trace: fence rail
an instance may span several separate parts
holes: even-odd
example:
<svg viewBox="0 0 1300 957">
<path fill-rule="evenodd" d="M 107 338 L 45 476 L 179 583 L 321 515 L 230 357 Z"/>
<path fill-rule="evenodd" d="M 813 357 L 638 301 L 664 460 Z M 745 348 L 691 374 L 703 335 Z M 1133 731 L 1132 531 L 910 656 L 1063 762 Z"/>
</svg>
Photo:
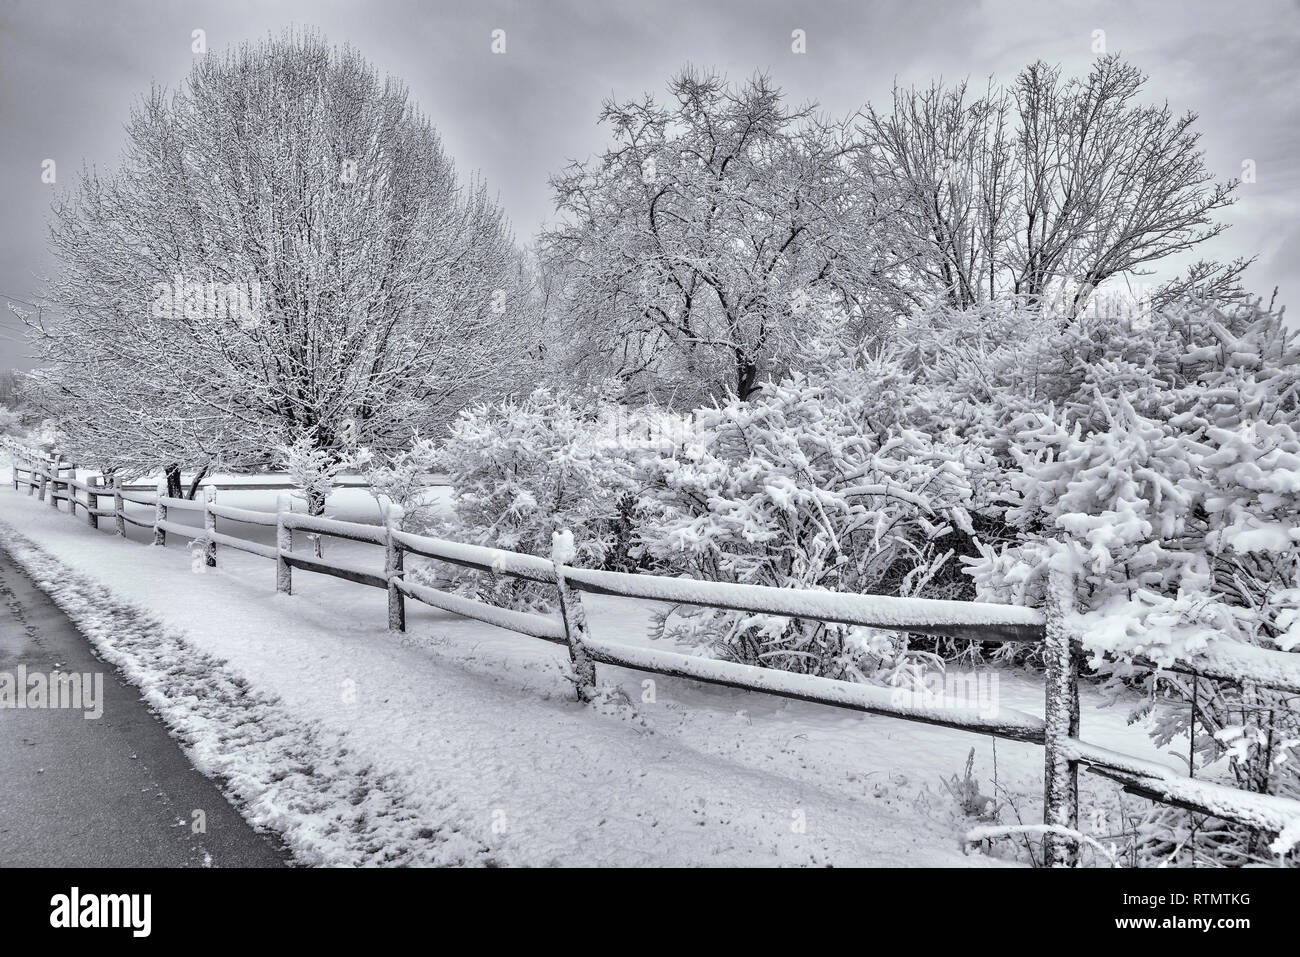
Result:
<svg viewBox="0 0 1300 957">
<path fill-rule="evenodd" d="M 13 485 L 55 506 L 66 500 L 73 515 L 82 507 L 91 526 L 112 515 L 117 535 L 124 536 L 126 523 L 152 529 L 154 544 L 165 544 L 167 534 L 186 536 L 203 548 L 206 565 L 216 566 L 220 546 L 275 561 L 277 590 L 292 595 L 293 570 L 331 576 L 388 591 L 388 628 L 405 630 L 406 599 L 568 648 L 577 699 L 588 702 L 595 694 L 596 664 L 672 676 L 1041 745 L 1045 753 L 1043 848 L 1047 864 L 1072 867 L 1078 863 L 1078 770 L 1081 766 L 1119 782 L 1129 793 L 1272 832 L 1300 828 L 1300 802 L 1201 781 L 1164 766 L 1097 747 L 1080 739 L 1078 682 L 1079 648 L 1067 629 L 1069 581 L 1053 581 L 1045 609 L 979 603 L 846 594 L 589 570 L 573 566 L 571 541 L 558 534 L 549 559 L 401 531 L 399 509 L 387 510 L 382 527 L 295 513 L 289 495 L 279 495 L 275 513 L 217 504 L 215 487 L 207 486 L 202 500 L 169 497 L 162 483 L 154 493 L 125 490 L 119 479 L 91 476 L 82 481 L 58 454 L 42 455 L 5 441 L 14 462 Z M 586 592 L 987 642 L 1041 642 L 1045 648 L 1045 718 L 1005 708 L 989 715 L 978 709 L 937 705 L 890 689 L 603 641 L 591 635 L 580 595 Z M 550 615 L 510 610 L 406 580 L 405 554 L 555 587 L 559 614 Z M 1204 660 L 1180 661 L 1172 669 L 1206 678 L 1246 682 L 1300 694 L 1300 656 L 1243 646 L 1214 648 Z M 384 547 L 383 571 L 293 550 L 293 532 L 328 536 Z M 276 528 L 276 546 L 262 545 L 218 530 L 217 520 Z M 171 509 L 201 512 L 203 528 L 176 523 L 167 516 Z M 126 513 L 126 503 L 155 508 L 150 522 Z"/>
</svg>

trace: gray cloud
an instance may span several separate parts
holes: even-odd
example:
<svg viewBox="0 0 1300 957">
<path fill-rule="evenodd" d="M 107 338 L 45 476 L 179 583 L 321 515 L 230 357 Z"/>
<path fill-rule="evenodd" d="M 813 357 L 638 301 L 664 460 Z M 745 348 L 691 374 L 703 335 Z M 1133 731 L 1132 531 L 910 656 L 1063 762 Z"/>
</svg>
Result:
<svg viewBox="0 0 1300 957">
<path fill-rule="evenodd" d="M 1262 254 L 1251 282 L 1260 293 L 1280 284 L 1284 303 L 1300 286 L 1300 131 L 1300 17 L 1293 3 L 1271 0 L 1230 9 L 1213 2 L 1086 3 L 976 2 L 969 0 L 800 4 L 732 1 L 705 5 L 691 0 L 559 0 L 555 2 L 416 2 L 409 0 L 145 3 L 140 0 L 16 0 L 0 9 L 0 188 L 5 228 L 0 231 L 0 292 L 29 300 L 40 293 L 39 275 L 49 271 L 44 220 L 54 187 L 40 183 L 40 161 L 55 158 L 62 188 L 82 164 L 113 166 L 130 104 L 154 82 L 175 86 L 191 63 L 191 30 L 203 28 L 211 49 L 298 25 L 317 26 L 332 42 L 349 42 L 385 71 L 405 79 L 464 172 L 480 172 L 503 202 L 521 239 L 529 239 L 551 211 L 547 175 L 602 148 L 604 134 L 594 123 L 602 98 L 662 89 L 665 78 L 688 61 L 741 77 L 765 69 L 797 100 L 815 100 L 837 115 L 886 96 L 892 81 L 923 82 L 935 75 L 1010 78 L 1023 64 L 1040 57 L 1080 72 L 1088 67 L 1093 30 L 1106 30 L 1107 43 L 1152 75 L 1151 94 L 1200 113 L 1208 162 L 1223 178 L 1239 175 L 1243 159 L 1255 159 L 1259 174 L 1231 215 L 1234 226 L 1209 250 L 1215 255 Z M 0 337 L 0 365 L 23 364 L 21 347 Z M 808 54 L 791 54 L 790 32 L 797 27 L 808 32 Z M 507 55 L 490 53 L 490 32 L 507 30 Z"/>
</svg>

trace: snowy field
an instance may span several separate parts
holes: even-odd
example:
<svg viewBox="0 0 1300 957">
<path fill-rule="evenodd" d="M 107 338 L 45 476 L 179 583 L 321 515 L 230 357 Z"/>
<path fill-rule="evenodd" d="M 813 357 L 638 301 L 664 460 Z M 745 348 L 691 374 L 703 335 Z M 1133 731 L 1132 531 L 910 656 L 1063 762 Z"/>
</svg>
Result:
<svg viewBox="0 0 1300 957">
<path fill-rule="evenodd" d="M 388 633 L 383 591 L 295 570 L 293 596 L 276 595 L 273 563 L 224 548 L 217 568 L 193 572 L 186 542 L 171 534 L 166 549 L 148 546 L 149 531 L 128 526 L 130 543 L 113 536 L 111 519 L 98 531 L 5 484 L 0 489 L 0 533 L 13 553 L 92 639 L 100 655 L 126 673 L 181 740 L 198 768 L 215 778 L 252 824 L 279 832 L 303 864 L 982 866 L 1014 863 L 1009 845 L 998 859 L 960 850 L 960 837 L 982 821 L 964 814 L 943 782 L 961 774 L 971 747 L 979 790 L 1002 804 L 1001 820 L 1041 821 L 1042 748 L 967 733 L 655 675 L 653 703 L 645 700 L 645 674 L 601 666 L 601 700 L 587 708 L 572 701 L 566 649 L 408 602 L 408 633 Z M 1160 758 L 1141 727 L 1125 725 L 1132 702 L 1107 703 L 1084 686 L 1082 737 L 1140 757 Z M 601 639 L 646 645 L 650 603 L 587 595 L 591 629 Z M 997 669 L 1000 705 L 1042 715 L 1042 679 L 1029 671 Z M 379 508 L 365 491 L 346 488 L 329 500 L 328 516 L 374 522 Z M 1115 784 L 1082 773 L 1081 815 L 1119 809 Z M 381 548 L 327 538 L 325 553 L 382 568 Z M 271 510 L 275 491 L 221 491 L 222 504 Z M 273 530 L 223 522 L 221 531 L 269 543 Z M 197 513 L 172 512 L 172 520 L 197 523 Z M 1122 808 L 1133 813 L 1146 803 L 1126 796 Z"/>
</svg>

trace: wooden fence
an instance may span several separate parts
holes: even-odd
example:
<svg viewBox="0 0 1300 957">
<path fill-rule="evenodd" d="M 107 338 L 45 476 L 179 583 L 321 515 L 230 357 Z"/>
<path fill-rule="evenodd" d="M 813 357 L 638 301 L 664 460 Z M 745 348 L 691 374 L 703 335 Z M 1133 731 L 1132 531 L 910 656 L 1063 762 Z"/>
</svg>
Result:
<svg viewBox="0 0 1300 957">
<path fill-rule="evenodd" d="M 573 566 L 569 541 L 558 535 L 549 559 L 413 534 L 399 529 L 400 511 L 390 510 L 381 526 L 316 517 L 293 511 L 289 495 L 279 495 L 275 513 L 219 505 L 212 486 L 198 500 L 168 497 L 163 482 L 150 494 L 95 476 L 78 480 L 73 464 L 5 442 L 14 462 L 13 484 L 55 507 L 63 500 L 74 517 L 80 507 L 91 527 L 110 517 L 119 536 L 127 523 L 151 529 L 154 544 L 164 545 L 168 534 L 184 536 L 202 547 L 205 565 L 217 566 L 219 548 L 234 548 L 275 562 L 277 591 L 291 595 L 294 570 L 326 575 L 387 591 L 388 628 L 406 630 L 406 599 L 568 648 L 577 698 L 589 702 L 596 691 L 596 664 L 678 677 L 1042 745 L 1045 751 L 1044 860 L 1052 866 L 1076 866 L 1083 837 L 1078 830 L 1078 770 L 1080 766 L 1120 783 L 1126 792 L 1272 833 L 1300 830 L 1300 801 L 1235 789 L 1190 777 L 1165 766 L 1088 744 L 1080 738 L 1078 682 L 1081 647 L 1066 630 L 1070 581 L 1053 580 L 1048 607 L 1041 610 L 1009 605 L 845 594 L 591 570 Z M 986 642 L 1028 642 L 1044 644 L 1045 718 L 1011 710 L 953 706 L 913 700 L 890 689 L 609 642 L 592 635 L 580 596 L 586 592 Z M 513 611 L 406 580 L 406 554 L 555 587 L 558 615 Z M 1169 670 L 1300 694 L 1300 657 L 1251 647 L 1249 655 L 1180 662 Z M 294 550 L 294 532 L 331 536 L 384 548 L 383 572 Z M 249 541 L 218 530 L 218 520 L 276 528 L 274 546 Z M 203 528 L 173 522 L 168 516 L 176 509 L 202 513 Z M 125 503 L 154 507 L 150 522 L 127 513 Z"/>
</svg>

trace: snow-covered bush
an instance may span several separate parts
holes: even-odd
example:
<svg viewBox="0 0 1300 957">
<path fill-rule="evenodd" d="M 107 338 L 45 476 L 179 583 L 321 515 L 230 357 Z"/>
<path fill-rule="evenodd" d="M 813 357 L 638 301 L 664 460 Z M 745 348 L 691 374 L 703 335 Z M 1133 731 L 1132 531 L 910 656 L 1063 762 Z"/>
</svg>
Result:
<svg viewBox="0 0 1300 957">
<path fill-rule="evenodd" d="M 1238 785 L 1259 792 L 1300 794 L 1300 726 L 1284 695 L 1228 682 L 1213 683 L 1151 670 L 1225 646 L 1246 645 L 1286 652 L 1300 648 L 1300 440 L 1294 424 L 1300 401 L 1300 344 L 1278 316 L 1251 305 L 1220 310 L 1193 306 L 1155 314 L 1137 327 L 1123 323 L 1064 332 L 1069 391 L 1055 407 L 1014 417 L 1003 436 L 1014 465 L 1007 471 L 1008 519 L 1016 541 L 985 546 L 969 567 L 984 598 L 1034 603 L 1041 601 L 1048 567 L 1065 569 L 1076 581 L 1077 626 L 1096 670 L 1118 679 L 1143 681 L 1155 693 L 1195 704 L 1196 767 L 1225 757 Z M 1162 747 L 1192 730 L 1191 709 L 1163 710 L 1155 738 Z"/>
<path fill-rule="evenodd" d="M 429 475 L 441 469 L 441 448 L 434 440 L 415 435 L 412 439 L 410 446 L 400 451 L 377 458 L 366 448 L 357 449 L 350 457 L 350 465 L 364 474 L 368 489 L 379 505 L 382 513 L 393 505 L 400 509 L 400 526 L 407 530 L 424 531 L 436 521 L 437 510 L 429 495 Z"/>
<path fill-rule="evenodd" d="M 971 492 L 960 457 L 918 431 L 896 428 L 879 437 L 866 422 L 863 396 L 798 381 L 767 385 L 759 398 L 696 411 L 697 441 L 680 456 L 643 460 L 647 489 L 640 502 L 637 538 L 643 553 L 662 571 L 710 580 L 876 594 L 926 595 L 928 584 L 953 556 L 946 540 L 956 530 L 971 530 L 967 510 Z M 862 680 L 909 664 L 907 647 L 896 635 L 855 627 L 700 609 L 677 609 L 663 621 L 668 632 L 731 659 L 795 672 Z"/>
<path fill-rule="evenodd" d="M 588 397 L 540 389 L 521 400 L 474 406 L 461 412 L 442 447 L 439 460 L 452 485 L 452 517 L 440 529 L 448 538 L 549 557 L 553 532 L 568 529 L 575 535 L 577 562 L 591 568 L 627 568 L 634 486 L 631 454 L 601 428 L 597 405 Z M 504 605 L 527 606 L 554 602 L 554 595 L 519 581 L 490 573 L 456 573 L 453 579 L 468 594 Z"/>
<path fill-rule="evenodd" d="M 349 467 L 349 461 L 320 446 L 310 431 L 299 436 L 294 442 L 279 445 L 276 450 L 279 461 L 295 487 L 301 491 L 308 504 L 308 512 L 313 515 L 322 515 L 327 500 L 334 487 L 335 478 Z"/>
</svg>

